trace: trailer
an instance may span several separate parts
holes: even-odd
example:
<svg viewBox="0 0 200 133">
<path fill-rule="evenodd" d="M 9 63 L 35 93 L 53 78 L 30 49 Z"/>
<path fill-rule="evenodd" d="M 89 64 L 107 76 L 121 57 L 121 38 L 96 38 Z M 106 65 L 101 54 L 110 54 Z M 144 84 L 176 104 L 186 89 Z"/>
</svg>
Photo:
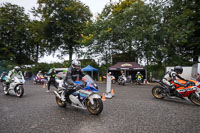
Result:
<svg viewBox="0 0 200 133">
<path fill-rule="evenodd" d="M 183 69 L 183 73 L 179 75 L 185 79 L 192 79 L 192 66 L 182 66 Z M 173 70 L 175 66 L 169 66 L 167 67 L 166 68 L 166 72 Z"/>
<path fill-rule="evenodd" d="M 192 65 L 192 76 L 191 74 L 192 78 L 197 79 L 198 75 L 199 73 L 200 75 L 200 63 L 199 63 Z"/>
</svg>

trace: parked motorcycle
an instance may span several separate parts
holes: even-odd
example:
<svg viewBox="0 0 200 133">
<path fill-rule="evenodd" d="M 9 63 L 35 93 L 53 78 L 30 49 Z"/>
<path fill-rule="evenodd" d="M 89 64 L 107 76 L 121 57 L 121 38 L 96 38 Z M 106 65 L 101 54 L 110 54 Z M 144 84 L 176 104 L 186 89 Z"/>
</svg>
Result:
<svg viewBox="0 0 200 133">
<path fill-rule="evenodd" d="M 78 84 L 78 87 L 76 85 L 76 89 L 77 88 L 82 87 L 80 88 L 82 89 L 78 90 L 70 95 L 69 98 L 72 101 L 71 106 L 73 106 L 77 108 L 86 109 L 92 114 L 97 115 L 101 113 L 103 109 L 103 103 L 101 99 L 101 96 L 97 94 L 98 90 L 98 87 L 94 81 L 90 76 L 87 75 L 83 77 L 84 81 L 75 81 L 76 84 Z M 61 107 L 65 107 L 67 103 L 67 101 L 65 101 L 65 102 L 61 100 L 61 96 L 63 93 L 65 89 L 64 87 L 61 87 L 63 82 L 58 82 L 59 84 L 59 89 L 56 91 L 54 91 L 56 97 L 56 101 L 59 106 Z"/>
<path fill-rule="evenodd" d="M 8 94 L 12 91 L 14 91 L 14 92 L 17 96 L 18 97 L 22 97 L 24 93 L 24 89 L 23 85 L 25 82 L 25 80 L 21 77 L 23 76 L 17 75 L 12 79 L 12 81 L 9 86 L 4 82 L 3 84 L 4 94 L 6 95 L 10 95 Z"/>
<path fill-rule="evenodd" d="M 136 79 L 137 83 L 137 84 L 141 85 L 142 81 L 142 76 L 139 75 L 139 77 L 138 75 Z"/>
<path fill-rule="evenodd" d="M 3 72 L 0 76 L 0 82 L 2 82 L 6 81 L 7 75 L 9 73 Z"/>
<path fill-rule="evenodd" d="M 118 85 L 120 85 L 120 84 L 124 86 L 127 80 L 128 79 L 124 76 L 120 76 L 118 80 Z"/>
<path fill-rule="evenodd" d="M 45 76 L 41 76 L 39 77 L 35 76 L 34 80 L 32 81 L 36 84 L 42 84 L 47 83 L 47 79 L 45 78 L 43 77 Z"/>
<path fill-rule="evenodd" d="M 159 80 L 155 80 L 155 82 L 159 83 L 161 85 L 153 87 L 152 89 L 152 93 L 154 97 L 158 99 L 162 99 L 166 97 L 173 98 L 179 98 L 191 101 L 193 103 L 200 106 L 200 83 L 196 81 L 192 80 L 190 80 L 186 82 L 182 80 L 179 80 L 180 83 L 184 84 L 185 87 L 180 86 L 174 83 L 177 88 L 175 89 L 177 90 L 172 93 L 171 93 L 167 90 L 169 89 L 168 86 L 166 86 L 163 82 Z"/>
</svg>

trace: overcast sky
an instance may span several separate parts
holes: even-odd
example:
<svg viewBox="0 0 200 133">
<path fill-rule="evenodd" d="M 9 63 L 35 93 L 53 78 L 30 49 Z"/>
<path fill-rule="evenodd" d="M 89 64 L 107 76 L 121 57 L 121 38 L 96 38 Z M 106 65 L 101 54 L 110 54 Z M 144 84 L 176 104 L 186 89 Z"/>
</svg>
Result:
<svg viewBox="0 0 200 133">
<path fill-rule="evenodd" d="M 89 6 L 90 9 L 93 14 L 93 18 L 94 17 L 98 14 L 96 13 L 101 13 L 101 12 L 106 4 L 109 3 L 110 0 L 80 0 L 80 1 L 88 6 Z M 36 7 L 37 7 L 37 0 L 0 0 L 0 4 L 7 2 L 21 6 L 25 8 L 25 12 L 30 14 L 30 12 L 31 8 Z M 55 56 L 53 58 L 52 54 L 51 56 L 46 56 L 40 59 L 39 62 L 49 62 L 47 63 L 54 62 L 63 62 L 60 60 Z M 120 0 L 112 0 L 112 2 L 117 2 Z M 67 57 L 66 55 L 65 60 L 68 60 L 68 56 Z M 73 58 L 76 58 L 74 55 Z M 32 18 L 31 14 L 30 17 Z M 57 52 L 59 52 L 58 50 Z"/>
<path fill-rule="evenodd" d="M 106 4 L 109 3 L 110 0 L 79 0 L 82 2 L 88 6 L 95 17 L 97 14 L 98 13 L 100 13 L 103 9 Z M 36 7 L 37 5 L 37 0 L 0 0 L 0 4 L 5 3 L 3 2 L 8 2 L 19 5 L 19 6 L 23 6 L 25 9 L 27 14 L 31 9 L 32 7 Z M 120 0 L 111 0 L 114 2 L 118 1 Z"/>
</svg>

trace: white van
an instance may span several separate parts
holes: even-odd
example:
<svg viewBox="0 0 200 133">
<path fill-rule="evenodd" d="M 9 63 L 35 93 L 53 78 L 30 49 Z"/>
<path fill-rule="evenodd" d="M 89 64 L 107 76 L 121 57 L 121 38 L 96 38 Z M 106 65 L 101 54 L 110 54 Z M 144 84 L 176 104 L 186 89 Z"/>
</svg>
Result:
<svg viewBox="0 0 200 133">
<path fill-rule="evenodd" d="M 191 79 L 192 67 L 190 66 L 182 66 L 183 70 L 183 72 L 180 76 L 185 79 Z M 171 67 L 166 67 L 166 72 L 171 71 L 173 69 L 174 69 L 175 66 L 169 66 Z"/>
<path fill-rule="evenodd" d="M 56 73 L 56 77 L 63 79 L 66 75 L 68 68 L 55 68 Z M 49 73 L 53 70 L 51 68 L 48 73 Z"/>
<path fill-rule="evenodd" d="M 56 75 L 58 78 L 62 78 L 63 79 L 66 75 L 68 68 L 55 68 L 56 74 Z"/>
</svg>

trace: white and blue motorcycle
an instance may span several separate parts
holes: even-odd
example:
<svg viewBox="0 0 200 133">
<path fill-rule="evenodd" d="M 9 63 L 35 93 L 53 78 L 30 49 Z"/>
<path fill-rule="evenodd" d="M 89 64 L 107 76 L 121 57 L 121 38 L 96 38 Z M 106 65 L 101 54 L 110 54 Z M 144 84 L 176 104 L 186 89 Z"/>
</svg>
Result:
<svg viewBox="0 0 200 133">
<path fill-rule="evenodd" d="M 9 95 L 10 92 L 14 92 L 17 96 L 18 97 L 22 97 L 24 93 L 24 89 L 23 85 L 25 82 L 24 78 L 22 76 L 18 75 L 17 75 L 13 77 L 12 81 L 9 86 L 4 82 L 3 85 L 4 93 L 5 95 Z"/>
<path fill-rule="evenodd" d="M 69 96 L 70 101 L 71 101 L 70 105 L 77 108 L 86 109 L 92 114 L 97 115 L 101 113 L 103 109 L 103 103 L 99 94 L 97 94 L 98 90 L 98 87 L 94 81 L 89 75 L 85 75 L 82 79 L 84 80 L 80 81 L 75 81 L 76 85 L 77 84 L 82 88 L 78 90 L 73 93 Z M 63 95 L 65 88 L 62 87 L 62 82 L 59 82 L 59 89 L 55 91 L 54 90 L 55 97 L 56 95 L 56 100 L 57 104 L 61 107 L 65 107 L 68 102 L 66 101 L 62 101 L 61 99 L 61 95 Z"/>
</svg>

